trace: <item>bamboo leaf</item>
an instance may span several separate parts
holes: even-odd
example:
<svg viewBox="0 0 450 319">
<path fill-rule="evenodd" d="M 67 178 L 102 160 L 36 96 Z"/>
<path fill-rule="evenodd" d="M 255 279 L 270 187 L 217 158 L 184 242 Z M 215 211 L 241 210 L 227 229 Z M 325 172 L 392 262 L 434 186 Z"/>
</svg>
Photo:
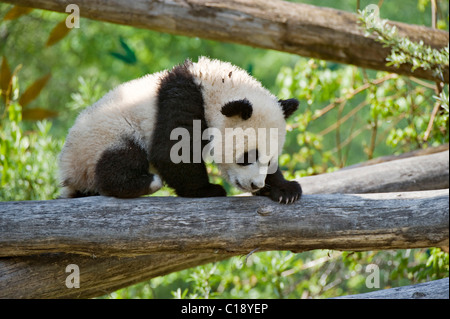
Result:
<svg viewBox="0 0 450 319">
<path fill-rule="evenodd" d="M 47 83 L 51 76 L 50 72 L 49 74 L 46 75 L 37 80 L 27 88 L 25 92 L 22 95 L 19 100 L 19 104 L 23 107 L 24 107 L 36 98 Z"/>
<path fill-rule="evenodd" d="M 134 52 L 126 43 L 122 37 L 121 36 L 119 40 L 121 45 L 124 50 L 125 53 L 128 58 L 129 64 L 133 64 L 137 62 L 137 60 L 136 56 Z"/>
<path fill-rule="evenodd" d="M 109 52 L 110 55 L 118 59 L 119 59 L 128 64 L 134 64 L 138 61 L 134 52 L 125 42 L 123 38 L 120 38 L 119 40 L 122 48 L 125 54 L 117 52 Z"/>
<path fill-rule="evenodd" d="M 23 15 L 30 13 L 33 9 L 33 8 L 17 6 L 15 6 L 8 11 L 4 17 L 3 21 L 9 20 L 13 20 L 18 18 Z"/>
<path fill-rule="evenodd" d="M 48 110 L 47 109 L 37 108 L 24 108 L 22 111 L 22 119 L 25 120 L 31 120 L 36 121 L 43 120 L 49 118 L 55 117 L 59 114 L 57 112 Z"/>
<path fill-rule="evenodd" d="M 47 47 L 53 45 L 65 37 L 71 29 L 72 28 L 67 28 L 66 23 L 66 19 L 64 19 L 56 25 L 51 32 L 47 41 L 46 44 Z"/>
</svg>

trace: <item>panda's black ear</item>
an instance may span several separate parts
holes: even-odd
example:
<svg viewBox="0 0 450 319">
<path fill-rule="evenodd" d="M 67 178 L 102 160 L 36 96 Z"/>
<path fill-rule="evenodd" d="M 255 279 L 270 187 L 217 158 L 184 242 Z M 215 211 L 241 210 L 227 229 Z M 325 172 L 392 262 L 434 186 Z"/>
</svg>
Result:
<svg viewBox="0 0 450 319">
<path fill-rule="evenodd" d="M 222 106 L 221 111 L 222 114 L 228 117 L 236 116 L 236 115 L 240 116 L 243 120 L 246 120 L 250 118 L 252 114 L 253 110 L 252 103 L 251 105 L 250 101 L 245 98 L 241 100 L 237 100 L 229 102 Z"/>
<path fill-rule="evenodd" d="M 291 98 L 293 99 L 281 100 L 280 98 L 279 102 L 284 114 L 285 119 L 286 119 L 296 111 L 299 105 L 299 101 L 297 99 Z"/>
</svg>

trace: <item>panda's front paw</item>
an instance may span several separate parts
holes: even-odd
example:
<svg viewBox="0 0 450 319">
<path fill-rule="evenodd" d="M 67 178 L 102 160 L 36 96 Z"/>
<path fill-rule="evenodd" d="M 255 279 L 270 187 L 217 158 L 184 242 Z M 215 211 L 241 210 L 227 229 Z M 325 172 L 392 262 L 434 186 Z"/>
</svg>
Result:
<svg viewBox="0 0 450 319">
<path fill-rule="evenodd" d="M 205 197 L 220 197 L 225 196 L 227 195 L 225 189 L 220 185 L 214 184 L 210 184 L 210 185 L 206 192 L 207 193 Z"/>
<path fill-rule="evenodd" d="M 205 186 L 200 188 L 193 189 L 189 189 L 185 191 L 177 191 L 177 195 L 184 197 L 198 198 L 205 197 L 221 197 L 226 196 L 226 192 L 224 188 L 220 185 L 214 184 L 209 184 Z"/>
<path fill-rule="evenodd" d="M 296 201 L 301 197 L 302 193 L 302 189 L 299 183 L 295 181 L 287 181 L 281 185 L 271 188 L 270 191 L 269 197 L 273 200 L 284 204 L 288 204 L 292 203 Z"/>
</svg>

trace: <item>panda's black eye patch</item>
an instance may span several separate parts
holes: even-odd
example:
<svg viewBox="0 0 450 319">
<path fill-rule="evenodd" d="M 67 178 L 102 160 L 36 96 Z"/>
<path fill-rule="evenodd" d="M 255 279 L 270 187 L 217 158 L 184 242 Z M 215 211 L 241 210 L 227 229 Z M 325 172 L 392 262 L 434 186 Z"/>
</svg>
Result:
<svg viewBox="0 0 450 319">
<path fill-rule="evenodd" d="M 258 150 L 256 149 L 244 153 L 241 157 L 238 158 L 237 163 L 238 165 L 243 166 L 247 166 L 252 164 L 258 161 Z"/>
<path fill-rule="evenodd" d="M 251 103 L 248 99 L 244 98 L 245 99 L 239 100 L 231 101 L 222 106 L 221 111 L 222 114 L 228 117 L 236 116 L 240 116 L 243 120 L 248 120 L 251 116 L 253 111 L 253 107 Z"/>
</svg>

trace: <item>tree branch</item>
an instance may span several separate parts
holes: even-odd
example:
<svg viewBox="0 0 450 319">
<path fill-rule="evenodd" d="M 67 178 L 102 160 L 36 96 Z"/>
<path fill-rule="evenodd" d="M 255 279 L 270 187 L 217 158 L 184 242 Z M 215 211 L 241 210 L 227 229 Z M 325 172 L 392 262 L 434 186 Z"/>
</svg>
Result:
<svg viewBox="0 0 450 319">
<path fill-rule="evenodd" d="M 77 0 L 76 4 L 80 7 L 80 14 L 87 18 L 175 34 L 241 44 L 287 52 L 304 56 L 328 60 L 406 75 L 410 75 L 434 81 L 438 80 L 430 70 L 417 69 L 413 73 L 409 64 L 402 65 L 398 68 L 386 65 L 386 57 L 390 54 L 390 49 L 377 42 L 374 37 L 367 38 L 358 23 L 358 16 L 352 13 L 309 5 L 282 1 L 244 0 L 173 0 L 169 1 L 141 0 L 130 1 L 118 0 L 113 1 L 107 0 L 92 1 L 88 0 Z M 448 45 L 449 33 L 425 27 L 395 22 L 389 22 L 397 27 L 401 36 L 408 37 L 413 41 L 421 41 L 434 48 L 442 48 Z M 61 12 L 65 12 L 67 0 L 1 0 L 12 4 Z M 448 83 L 448 67 L 444 73 L 445 82 Z"/>
<path fill-rule="evenodd" d="M 220 198 L 198 199 L 172 198 L 145 198 L 130 200 L 122 200 L 106 197 L 48 201 L 10 202 L 0 203 L 0 251 L 2 256 L 34 254 L 30 256 L 0 258 L 0 297 L 17 298 L 84 298 L 98 296 L 141 281 L 182 269 L 247 253 L 257 248 L 261 250 L 291 250 L 300 251 L 319 248 L 361 250 L 423 247 L 448 245 L 448 190 L 442 191 L 357 195 L 306 195 L 299 203 L 292 205 L 280 205 L 262 198 Z M 80 267 L 80 289 L 68 289 L 65 284 L 66 268 L 71 263 Z"/>
<path fill-rule="evenodd" d="M 441 191 L 352 195 L 306 195 L 297 203 L 290 205 L 281 205 L 266 198 L 255 197 L 243 198 L 236 197 L 191 199 L 175 197 L 154 197 L 129 200 L 101 197 L 47 201 L 6 202 L 0 203 L 0 256 L 4 257 L 65 252 L 101 257 L 113 256 L 128 257 L 158 253 L 209 253 L 246 254 L 258 247 L 260 251 L 277 250 L 304 251 L 314 249 L 328 249 L 361 251 L 368 250 L 413 248 L 448 245 L 448 190 Z"/>
<path fill-rule="evenodd" d="M 441 279 L 419 284 L 388 289 L 380 290 L 368 293 L 353 295 L 344 296 L 333 299 L 449 299 L 449 278 Z"/>
<path fill-rule="evenodd" d="M 342 168 L 345 170 L 377 164 L 413 157 L 427 155 L 444 152 L 449 150 L 449 144 L 447 143 L 434 147 L 429 147 L 425 149 L 420 149 L 398 155 L 391 155 L 383 156 L 367 161 L 349 166 Z M 437 165 L 445 166 L 446 160 L 445 154 L 442 154 L 441 158 L 442 162 Z M 438 187 L 441 188 L 448 188 L 446 187 Z"/>
<path fill-rule="evenodd" d="M 449 151 L 445 151 L 433 154 L 406 158 L 375 164 L 368 166 L 357 167 L 350 169 L 343 169 L 335 172 L 313 176 L 305 177 L 298 179 L 302 187 L 305 194 L 338 193 L 376 193 L 378 192 L 411 191 L 441 189 L 449 187 Z"/>
</svg>

